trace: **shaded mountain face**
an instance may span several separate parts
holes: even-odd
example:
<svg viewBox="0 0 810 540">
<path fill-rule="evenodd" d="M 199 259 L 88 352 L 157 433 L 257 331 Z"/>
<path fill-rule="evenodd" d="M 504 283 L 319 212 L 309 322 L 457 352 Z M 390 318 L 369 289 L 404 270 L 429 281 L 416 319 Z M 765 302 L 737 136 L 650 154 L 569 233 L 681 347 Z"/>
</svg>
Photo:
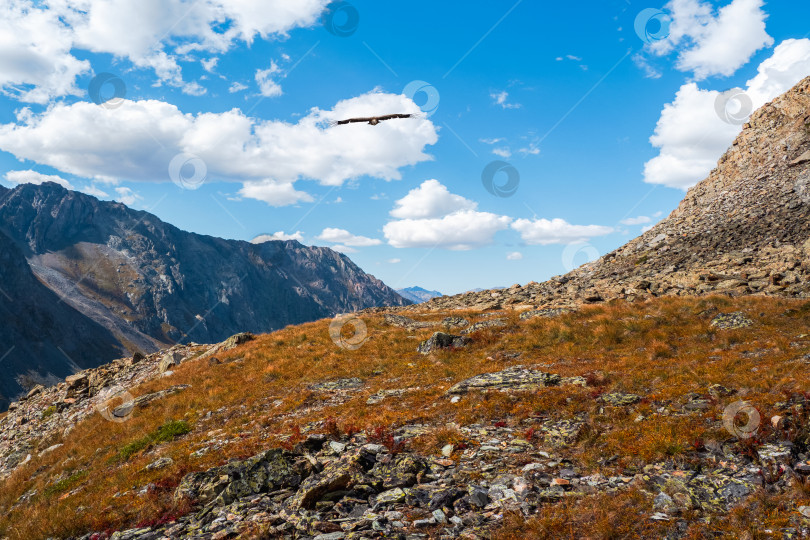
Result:
<svg viewBox="0 0 810 540">
<path fill-rule="evenodd" d="M 786 93 L 758 110 L 708 177 L 689 190 L 677 209 L 650 230 L 616 250 L 563 276 L 558 276 L 546 282 L 511 287 L 503 291 L 487 291 L 431 300 L 428 307 L 443 309 L 454 306 L 497 307 L 507 305 L 550 305 L 667 295 L 687 295 L 718 293 L 733 295 L 764 294 L 793 297 L 810 297 L 810 80 L 809 76 Z"/>
<path fill-rule="evenodd" d="M 374 277 L 366 274 L 345 256 L 327 248 L 307 247 L 295 241 L 272 241 L 257 245 L 184 232 L 145 212 L 132 210 L 119 203 L 107 202 L 48 183 L 40 185 L 23 184 L 14 189 L 0 191 L 0 230 L 17 249 L 16 263 L 28 261 L 22 269 L 34 274 L 55 299 L 106 329 L 125 350 L 149 352 L 175 342 L 217 342 L 241 331 L 264 332 L 295 324 L 375 306 L 408 304 L 401 296 Z M 44 342 L 59 343 L 51 328 L 39 329 Z M 110 361 L 118 354 L 111 351 L 99 360 Z M 57 321 L 60 328 L 68 321 Z"/>
<path fill-rule="evenodd" d="M 38 281 L 31 271 L 22 252 L 7 235 L 0 233 L 0 267 L 3 271 L 0 286 L 0 367 L 0 410 L 4 410 L 15 396 L 38 383 L 52 383 L 76 371 L 98 365 L 125 352 L 110 331 L 60 300 L 59 296 Z"/>
<path fill-rule="evenodd" d="M 443 296 L 441 292 L 427 290 L 421 287 L 415 286 L 399 289 L 397 289 L 397 293 L 413 303 L 421 303 L 436 297 L 440 297 Z"/>
</svg>

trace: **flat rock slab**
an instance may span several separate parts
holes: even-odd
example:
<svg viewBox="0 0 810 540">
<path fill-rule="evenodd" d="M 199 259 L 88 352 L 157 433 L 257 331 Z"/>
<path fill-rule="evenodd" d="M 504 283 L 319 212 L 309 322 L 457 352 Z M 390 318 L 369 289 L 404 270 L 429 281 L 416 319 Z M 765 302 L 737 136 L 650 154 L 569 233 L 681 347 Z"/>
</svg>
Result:
<svg viewBox="0 0 810 540">
<path fill-rule="evenodd" d="M 435 322 L 417 321 L 411 318 L 405 316 L 394 314 L 385 314 L 384 319 L 385 323 L 393 326 L 410 329 L 428 328 L 438 325 Z"/>
<path fill-rule="evenodd" d="M 490 389 L 509 390 L 531 390 L 548 386 L 557 386 L 561 380 L 560 375 L 529 369 L 522 366 L 515 366 L 502 371 L 479 375 L 458 383 L 448 390 L 448 394 L 464 394 L 471 390 L 486 390 Z"/>
<path fill-rule="evenodd" d="M 717 315 L 711 322 L 710 325 L 718 329 L 738 329 L 748 327 L 752 325 L 753 321 L 746 316 L 743 312 L 734 312 Z"/>
<path fill-rule="evenodd" d="M 493 328 L 502 327 L 506 326 L 506 319 L 502 318 L 497 318 L 493 319 L 487 320 L 475 323 L 470 326 L 462 331 L 462 334 L 465 335 L 481 330 L 489 328 Z"/>
<path fill-rule="evenodd" d="M 322 382 L 308 386 L 309 390 L 324 391 L 356 390 L 358 390 L 364 386 L 364 382 L 358 378 L 354 377 Z"/>
<path fill-rule="evenodd" d="M 549 318 L 559 316 L 563 314 L 573 312 L 573 310 L 564 308 L 546 308 L 542 309 L 526 311 L 519 315 L 520 320 L 527 320 L 532 319 L 538 317 L 545 317 Z"/>
<path fill-rule="evenodd" d="M 604 394 L 598 399 L 606 404 L 614 406 L 628 406 L 637 403 L 642 399 L 640 395 L 618 392 L 613 393 Z"/>
</svg>

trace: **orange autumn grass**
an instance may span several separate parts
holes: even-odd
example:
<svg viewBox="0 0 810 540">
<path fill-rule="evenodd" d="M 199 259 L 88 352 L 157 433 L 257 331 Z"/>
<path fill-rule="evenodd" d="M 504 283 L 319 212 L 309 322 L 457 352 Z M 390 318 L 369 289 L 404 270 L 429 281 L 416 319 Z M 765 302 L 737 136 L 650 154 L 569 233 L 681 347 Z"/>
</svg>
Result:
<svg viewBox="0 0 810 540">
<path fill-rule="evenodd" d="M 184 473 L 204 469 L 275 446 L 288 445 L 307 432 L 378 432 L 408 424 L 429 424 L 434 430 L 410 442 L 410 449 L 436 454 L 444 444 L 465 442 L 455 426 L 501 422 L 523 429 L 533 416 L 561 420 L 584 412 L 589 416 L 584 435 L 566 454 L 591 473 L 615 474 L 622 469 L 666 459 L 681 459 L 696 441 L 726 438 L 716 427 L 724 403 L 690 416 L 656 416 L 653 410 L 665 401 L 680 401 L 690 391 L 705 394 L 708 386 L 715 383 L 739 390 L 746 400 L 756 405 L 765 420 L 788 393 L 803 390 L 808 380 L 808 366 L 789 361 L 810 351 L 810 338 L 798 337 L 810 328 L 810 303 L 761 297 L 736 298 L 665 298 L 642 302 L 591 306 L 557 318 L 520 321 L 516 313 L 508 313 L 508 327 L 476 332 L 468 348 L 421 356 L 415 347 L 434 330 L 409 331 L 384 324 L 382 315 L 362 315 L 370 337 L 357 351 L 337 348 L 328 335 L 329 320 L 284 328 L 219 356 L 223 363 L 211 366 L 206 360 L 184 362 L 172 375 L 129 390 L 136 396 L 184 383 L 192 388 L 138 409 L 129 421 L 116 425 L 95 414 L 62 437 L 37 442 L 39 451 L 59 442 L 65 445 L 22 466 L 0 488 L 0 536 L 26 539 L 104 531 L 171 521 L 190 509 L 173 505 L 172 492 Z M 585 376 L 588 387 L 568 385 L 531 392 L 467 395 L 454 405 L 444 394 L 452 384 L 481 373 L 498 371 L 515 364 L 530 365 L 564 376 Z M 539 518 L 525 523 L 513 516 L 505 520 L 502 538 L 529 536 L 547 529 L 546 537 L 563 537 L 575 524 L 581 537 L 609 538 L 611 519 L 579 520 L 559 503 L 545 507 Z M 308 389 L 312 383 L 358 376 L 366 385 L 342 404 L 330 402 L 330 394 Z M 708 325 L 713 312 L 745 311 L 756 324 L 741 330 L 715 330 Z M 645 396 L 633 409 L 601 407 L 597 399 L 602 392 L 630 392 Z M 192 431 L 155 444 L 148 438 L 165 424 L 185 421 Z M 368 406 L 367 398 L 381 389 L 410 389 L 401 396 Z M 623 513 L 626 505 L 650 505 L 649 499 L 630 492 L 611 502 Z M 784 512 L 774 511 L 761 515 L 762 526 L 783 524 Z M 159 471 L 142 470 L 159 457 L 172 457 L 173 465 Z M 421 319 L 438 321 L 450 314 L 476 319 L 475 312 L 420 314 Z M 212 441 L 212 450 L 196 458 L 190 455 Z M 599 466 L 605 456 L 620 455 L 610 466 Z M 520 359 L 496 354 L 501 351 L 521 351 Z M 590 503 L 610 511 L 608 503 L 597 497 Z M 797 500 L 810 501 L 805 493 L 796 493 Z M 635 423 L 638 414 L 648 419 Z"/>
</svg>

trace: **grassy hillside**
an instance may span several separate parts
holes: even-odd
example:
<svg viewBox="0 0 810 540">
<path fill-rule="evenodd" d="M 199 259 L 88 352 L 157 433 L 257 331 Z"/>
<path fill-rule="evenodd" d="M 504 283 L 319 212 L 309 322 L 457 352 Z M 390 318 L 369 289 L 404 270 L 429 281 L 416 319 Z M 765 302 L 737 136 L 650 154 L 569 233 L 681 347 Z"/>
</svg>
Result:
<svg viewBox="0 0 810 540">
<path fill-rule="evenodd" d="M 127 422 L 115 423 L 94 414 L 63 435 L 39 443 L 32 460 L 18 468 L 0 489 L 0 535 L 15 539 L 76 535 L 169 523 L 195 510 L 188 502 L 172 497 L 183 476 L 276 447 L 293 449 L 313 433 L 324 433 L 330 440 L 378 442 L 393 452 L 415 452 L 449 466 L 480 467 L 478 481 L 509 470 L 518 474 L 539 455 L 551 456 L 541 467 L 565 495 L 541 504 L 531 518 L 510 509 L 497 510 L 485 529 L 498 538 L 608 538 L 661 537 L 674 531 L 681 537 L 781 538 L 780 528 L 808 526 L 798 509 L 810 503 L 810 488 L 796 464 L 808 459 L 807 387 L 810 352 L 810 302 L 757 297 L 737 298 L 674 298 L 586 307 L 572 313 L 522 320 L 517 313 L 429 313 L 415 319 L 438 322 L 451 315 L 473 322 L 504 318 L 505 326 L 472 331 L 468 346 L 420 355 L 416 346 L 441 327 L 405 328 L 386 323 L 382 314 L 360 315 L 368 328 L 368 339 L 356 350 L 340 349 L 329 336 L 329 319 L 282 329 L 210 359 L 192 360 L 174 368 L 172 374 L 129 389 L 135 397 L 182 384 L 191 388 L 138 408 Z M 729 516 L 711 503 L 682 503 L 674 482 L 652 490 L 659 477 L 719 473 L 725 467 L 759 467 L 762 483 L 733 507 Z M 481 374 L 499 372 L 518 364 L 562 376 L 557 386 L 447 394 L 452 385 Z M 737 434 L 722 422 L 729 405 L 742 401 L 754 407 L 762 420 L 745 432 L 746 414 L 736 416 Z M 724 330 L 711 324 L 718 314 L 742 312 L 753 324 Z M 791 470 L 761 450 L 792 442 Z M 621 489 L 589 488 L 583 477 L 627 478 Z M 679 508 L 651 518 L 664 504 L 656 491 L 664 492 Z M 261 536 L 261 526 L 245 523 L 241 533 L 245 538 Z M 503 453 L 481 451 L 493 438 L 502 441 Z M 560 439 L 554 434 L 569 422 L 577 425 Z M 172 458 L 166 467 L 146 470 L 160 458 Z M 438 536 L 439 526 L 420 531 Z"/>
</svg>

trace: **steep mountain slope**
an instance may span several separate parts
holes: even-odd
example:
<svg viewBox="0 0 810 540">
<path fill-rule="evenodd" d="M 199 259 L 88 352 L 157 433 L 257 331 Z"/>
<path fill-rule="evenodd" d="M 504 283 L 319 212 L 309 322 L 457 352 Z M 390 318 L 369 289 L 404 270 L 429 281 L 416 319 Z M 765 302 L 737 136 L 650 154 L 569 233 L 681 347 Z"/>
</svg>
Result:
<svg viewBox="0 0 810 540">
<path fill-rule="evenodd" d="M 595 261 L 547 282 L 516 286 L 503 291 L 487 291 L 432 300 L 423 306 L 439 309 L 456 306 L 497 307 L 503 305 L 565 304 L 612 299 L 667 295 L 688 295 L 716 292 L 738 295 L 755 293 L 806 298 L 810 293 L 810 81 L 809 76 L 785 94 L 757 110 L 709 177 L 690 189 L 678 208 L 667 218 L 639 237 Z"/>
<path fill-rule="evenodd" d="M 57 295 L 39 282 L 32 273 L 22 253 L 6 235 L 0 233 L 0 267 L 3 271 L 0 286 L 0 386 L 0 410 L 5 410 L 12 398 L 36 383 L 54 383 L 78 370 L 96 366 L 118 356 L 124 352 L 115 338 L 108 330 L 61 301 Z"/>
<path fill-rule="evenodd" d="M 415 286 L 400 289 L 396 289 L 398 293 L 405 298 L 415 303 L 419 303 L 424 302 L 433 298 L 443 296 L 442 292 L 436 291 L 430 291 L 421 287 Z"/>
<path fill-rule="evenodd" d="M 400 296 L 374 277 L 366 274 L 345 256 L 326 248 L 304 246 L 295 241 L 272 241 L 257 245 L 184 232 L 145 212 L 134 211 L 119 203 L 105 202 L 51 183 L 40 185 L 26 184 L 0 192 L 0 229 L 22 252 L 37 278 L 55 293 L 51 295 L 106 329 L 125 350 L 151 352 L 174 342 L 216 342 L 240 331 L 266 332 L 286 326 L 374 306 L 408 304 Z M 43 342 L 57 346 L 62 338 L 50 327 L 37 328 L 34 324 L 30 331 L 39 333 Z M 55 319 L 53 327 L 69 331 L 71 319 Z M 100 357 L 93 365 L 112 360 L 121 350 Z M 61 368 L 51 373 L 64 375 L 70 370 Z M 23 288 L 8 293 L 24 294 Z"/>
</svg>

